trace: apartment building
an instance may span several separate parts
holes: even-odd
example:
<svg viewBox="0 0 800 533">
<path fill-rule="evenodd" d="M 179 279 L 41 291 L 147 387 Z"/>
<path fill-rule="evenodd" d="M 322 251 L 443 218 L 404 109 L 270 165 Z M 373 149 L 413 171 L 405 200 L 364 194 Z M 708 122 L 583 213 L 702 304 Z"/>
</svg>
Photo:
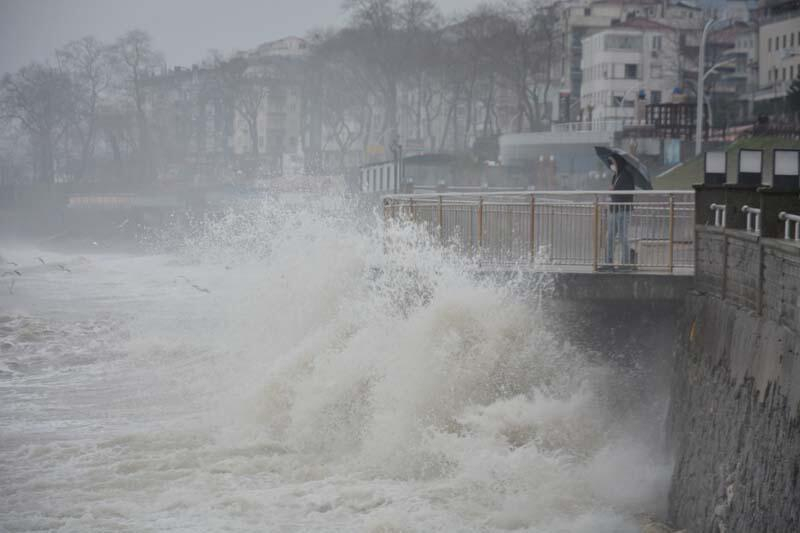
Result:
<svg viewBox="0 0 800 533">
<path fill-rule="evenodd" d="M 679 72 L 677 66 L 678 44 L 675 39 L 674 29 L 653 20 L 641 18 L 632 18 L 626 22 L 595 33 L 583 39 L 582 44 L 583 49 L 581 99 L 584 120 L 594 122 L 611 121 L 628 122 L 643 119 L 644 106 L 648 104 L 668 103 L 679 82 Z"/>
<path fill-rule="evenodd" d="M 782 103 L 793 80 L 800 77 L 800 11 L 782 13 L 762 20 L 758 33 L 758 89 L 754 97 L 757 112 L 766 113 L 782 112 Z"/>
</svg>

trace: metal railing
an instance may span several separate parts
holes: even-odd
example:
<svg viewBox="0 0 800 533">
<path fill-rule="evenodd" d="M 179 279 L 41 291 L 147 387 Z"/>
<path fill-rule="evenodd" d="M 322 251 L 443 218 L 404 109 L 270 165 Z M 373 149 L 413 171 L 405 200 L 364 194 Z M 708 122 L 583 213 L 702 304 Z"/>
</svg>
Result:
<svg viewBox="0 0 800 533">
<path fill-rule="evenodd" d="M 761 209 L 744 205 L 741 210 L 746 216 L 746 232 L 761 235 Z"/>
<path fill-rule="evenodd" d="M 800 241 L 800 215 L 791 214 L 784 211 L 781 211 L 778 216 L 779 220 L 784 221 L 784 239 L 789 240 Z M 794 231 L 790 230 L 794 224 Z"/>
<path fill-rule="evenodd" d="M 392 195 L 383 198 L 385 220 L 401 219 L 423 224 L 430 234 L 444 245 L 457 247 L 461 252 L 477 259 L 481 266 L 528 266 L 597 271 L 612 266 L 634 268 L 639 270 L 669 272 L 694 268 L 694 191 L 625 191 L 624 195 L 633 197 L 633 202 L 615 203 L 610 200 L 609 191 L 527 191 L 514 193 L 489 193 L 475 194 L 459 193 Z"/>
<path fill-rule="evenodd" d="M 726 211 L 727 207 L 726 205 L 711 203 L 710 208 L 714 213 L 715 217 L 714 224 L 717 227 L 725 228 L 726 224 Z"/>
</svg>

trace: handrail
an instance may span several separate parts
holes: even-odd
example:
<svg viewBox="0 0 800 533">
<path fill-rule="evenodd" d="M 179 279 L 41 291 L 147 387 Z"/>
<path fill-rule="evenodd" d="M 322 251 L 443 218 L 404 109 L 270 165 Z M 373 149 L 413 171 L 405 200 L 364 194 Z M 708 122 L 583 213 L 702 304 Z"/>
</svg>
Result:
<svg viewBox="0 0 800 533">
<path fill-rule="evenodd" d="M 783 211 L 778 214 L 779 220 L 784 221 L 784 239 L 789 240 L 800 241 L 800 215 L 791 214 Z M 794 236 L 792 240 L 791 236 L 791 224 L 794 223 Z"/>
<path fill-rule="evenodd" d="M 761 235 L 761 209 L 751 207 L 745 204 L 741 209 L 742 212 L 746 214 L 746 231 L 749 233 L 753 233 L 757 235 Z"/>
<path fill-rule="evenodd" d="M 685 273 L 694 268 L 694 191 L 626 191 L 622 192 L 604 191 L 522 191 L 515 193 L 489 193 L 471 194 L 455 193 L 386 195 L 383 199 L 384 215 L 387 220 L 397 219 L 421 224 L 434 240 L 475 258 L 480 265 L 544 265 L 548 268 L 574 268 L 592 271 L 624 268 L 648 271 Z M 629 194 L 634 197 L 632 202 L 612 202 L 608 194 Z"/>
<path fill-rule="evenodd" d="M 727 206 L 722 204 L 711 203 L 710 208 L 715 214 L 715 219 L 714 223 L 715 227 L 725 228 L 726 224 L 726 214 Z"/>
<path fill-rule="evenodd" d="M 694 195 L 694 190 L 642 190 L 620 191 L 598 190 L 575 190 L 553 191 L 525 190 L 500 192 L 491 190 L 486 192 L 443 192 L 439 193 L 433 192 L 428 193 L 398 194 L 383 195 L 382 200 L 435 197 L 457 197 L 524 196 L 584 196 L 620 194 L 639 196 Z"/>
</svg>

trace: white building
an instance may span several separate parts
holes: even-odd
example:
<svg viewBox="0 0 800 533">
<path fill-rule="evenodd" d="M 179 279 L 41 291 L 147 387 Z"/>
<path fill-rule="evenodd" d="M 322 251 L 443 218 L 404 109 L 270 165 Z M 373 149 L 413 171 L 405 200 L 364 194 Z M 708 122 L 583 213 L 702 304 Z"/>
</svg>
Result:
<svg viewBox="0 0 800 533">
<path fill-rule="evenodd" d="M 581 103 L 585 120 L 595 122 L 619 121 L 620 128 L 623 121 L 643 120 L 644 106 L 648 104 L 669 103 L 674 88 L 678 86 L 679 75 L 678 62 L 678 44 L 672 28 L 649 19 L 633 18 L 624 23 L 597 32 L 583 39 Z"/>
<path fill-rule="evenodd" d="M 297 66 L 297 60 L 308 53 L 307 42 L 297 37 L 288 37 L 280 40 L 262 44 L 256 50 L 238 55 L 248 61 L 247 74 L 257 78 L 263 78 L 272 80 L 264 87 L 257 113 L 258 150 L 260 155 L 271 158 L 273 167 L 280 165 L 286 154 L 295 154 L 300 141 L 301 119 L 301 106 L 299 90 L 292 74 Z M 245 155 L 252 152 L 252 143 L 246 118 L 236 111 L 234 119 L 234 128 L 232 142 L 232 150 L 234 154 Z"/>
<path fill-rule="evenodd" d="M 758 28 L 754 25 L 739 28 L 736 34 L 734 47 L 723 52 L 722 59 L 728 62 L 720 70 L 722 75 L 717 86 L 721 88 L 730 87 L 736 96 L 736 108 L 726 110 L 728 117 L 735 122 L 744 122 L 752 120 L 754 99 L 758 85 L 758 51 L 759 47 Z"/>
<path fill-rule="evenodd" d="M 758 37 L 758 60 L 759 66 L 758 91 L 755 97 L 756 102 L 763 102 L 784 98 L 792 81 L 800 76 L 800 13 L 795 12 L 795 16 L 781 16 L 764 21 L 759 28 Z"/>
</svg>

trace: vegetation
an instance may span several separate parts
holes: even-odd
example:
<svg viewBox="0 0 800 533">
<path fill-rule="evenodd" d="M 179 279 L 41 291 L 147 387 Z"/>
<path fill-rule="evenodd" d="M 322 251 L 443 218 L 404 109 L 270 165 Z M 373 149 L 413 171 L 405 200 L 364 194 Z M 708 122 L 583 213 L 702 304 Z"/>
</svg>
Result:
<svg viewBox="0 0 800 533">
<path fill-rule="evenodd" d="M 432 0 L 346 0 L 343 5 L 349 19 L 344 28 L 311 32 L 307 53 L 282 59 L 253 53 L 226 57 L 217 52 L 202 65 L 200 79 L 187 90 L 187 70 L 170 70 L 146 33 L 135 29 L 109 44 L 90 37 L 63 46 L 47 64 L 32 64 L 2 78 L 0 86 L 0 168 L 11 169 L 17 182 L 116 181 L 146 185 L 178 167 L 191 170 L 202 147 L 216 141 L 222 154 L 214 165 L 232 166 L 231 138 L 247 139 L 249 150 L 236 156 L 257 163 L 267 155 L 281 157 L 288 137 L 275 130 L 265 132 L 264 117 L 286 113 L 275 105 L 276 100 L 287 101 L 287 94 L 297 95 L 301 143 L 305 154 L 340 152 L 338 171 L 346 169 L 346 155 L 378 148 L 387 153 L 398 139 L 401 120 L 407 136 L 429 151 L 468 152 L 474 139 L 494 136 L 501 132 L 540 131 L 549 128 L 550 102 L 559 82 L 554 77 L 554 62 L 560 55 L 556 9 L 532 0 L 497 0 L 447 22 Z M 212 121 L 226 138 L 222 142 L 198 136 L 199 106 L 215 101 Z M 512 104 L 497 98 L 503 91 Z"/>
<path fill-rule="evenodd" d="M 764 150 L 764 156 L 763 165 L 767 178 L 771 177 L 768 170 L 772 168 L 772 149 L 779 148 L 800 150 L 800 140 L 787 139 L 785 138 L 764 136 L 766 137 L 753 137 L 740 139 L 728 146 L 725 150 L 727 159 L 728 181 L 735 182 L 737 165 L 737 154 L 740 149 L 751 149 Z M 704 157 L 700 156 L 688 160 L 680 166 L 674 168 L 665 174 L 654 179 L 654 188 L 664 190 L 669 189 L 674 190 L 689 189 L 692 185 L 702 183 L 704 171 Z"/>
</svg>

